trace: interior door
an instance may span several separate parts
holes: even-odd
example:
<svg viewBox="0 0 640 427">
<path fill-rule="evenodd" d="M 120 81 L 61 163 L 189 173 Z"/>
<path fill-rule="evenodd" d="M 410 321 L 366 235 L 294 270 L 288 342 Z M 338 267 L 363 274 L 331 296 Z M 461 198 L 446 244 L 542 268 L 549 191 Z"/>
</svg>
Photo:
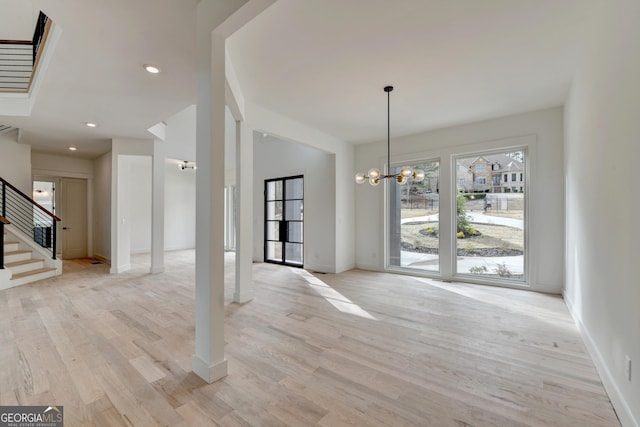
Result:
<svg viewBox="0 0 640 427">
<path fill-rule="evenodd" d="M 60 182 L 60 205 L 61 230 L 60 235 L 62 243 L 62 259 L 68 259 L 82 258 L 87 256 L 87 181 L 83 179 L 66 178 L 62 178 Z"/>
<path fill-rule="evenodd" d="M 303 266 L 304 244 L 303 240 L 304 232 L 304 180 L 303 176 L 290 177 L 265 180 L 265 245 L 264 256 L 265 262 L 270 262 L 299 267 Z"/>
</svg>

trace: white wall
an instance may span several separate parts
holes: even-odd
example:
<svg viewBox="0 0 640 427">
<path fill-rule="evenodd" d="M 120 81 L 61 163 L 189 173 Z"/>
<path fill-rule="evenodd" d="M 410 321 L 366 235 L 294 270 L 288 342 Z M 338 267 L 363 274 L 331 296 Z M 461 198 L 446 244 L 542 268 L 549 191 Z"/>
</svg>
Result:
<svg viewBox="0 0 640 427">
<path fill-rule="evenodd" d="M 299 175 L 304 175 L 304 267 L 323 272 L 336 272 L 335 225 L 334 216 L 330 214 L 335 211 L 335 171 L 334 156 L 313 148 L 298 144 L 272 139 L 271 142 L 254 142 L 254 200 L 253 204 L 254 214 L 254 260 L 263 261 L 264 251 L 264 197 L 263 192 L 265 179 L 278 178 Z"/>
<path fill-rule="evenodd" d="M 34 152 L 31 156 L 32 170 L 33 175 L 43 175 L 54 176 L 71 177 L 88 178 L 92 177 L 94 170 L 94 165 L 93 160 L 78 158 L 72 155 L 66 156 L 38 153 Z"/>
<path fill-rule="evenodd" d="M 167 125 L 165 131 L 166 157 L 172 159 L 196 161 L 196 105 L 191 105 L 166 120 Z M 227 106 L 225 109 L 225 163 L 228 169 L 234 169 L 235 161 L 235 122 L 231 113 Z"/>
<path fill-rule="evenodd" d="M 77 178 L 87 180 L 87 247 L 89 256 L 94 256 L 94 222 L 90 219 L 94 217 L 94 186 L 93 182 L 94 164 L 93 160 L 84 159 L 75 157 L 72 152 L 69 156 L 38 153 L 31 153 L 32 165 L 32 176 Z M 62 194 L 59 192 L 57 198 Z"/>
<path fill-rule="evenodd" d="M 196 171 L 191 169 L 185 170 L 180 170 L 177 165 L 181 161 L 175 160 L 167 159 L 165 165 L 165 250 L 191 249 L 195 248 L 195 243 L 196 175 Z"/>
<path fill-rule="evenodd" d="M 0 157 L 0 176 L 23 192 L 28 195 L 32 193 L 31 170 L 31 145 L 16 143 L 15 138 L 7 135 L 0 135 L 0 153 L 3 153 Z"/>
<path fill-rule="evenodd" d="M 247 124 L 251 129 L 269 134 L 269 138 L 273 136 L 282 140 L 294 141 L 334 155 L 334 173 L 332 182 L 334 194 L 333 212 L 325 210 L 325 215 L 332 216 L 335 244 L 332 265 L 335 265 L 335 271 L 340 272 L 353 268 L 355 264 L 355 223 L 354 186 L 352 185 L 354 173 L 354 147 L 350 144 L 284 116 L 251 103 L 246 103 Z M 253 139 L 256 141 L 260 140 L 260 134 Z"/>
<path fill-rule="evenodd" d="M 165 154 L 169 158 L 191 161 L 196 161 L 196 105 L 194 104 L 175 114 L 165 121 L 167 123 L 165 137 L 165 143 L 166 145 Z"/>
<path fill-rule="evenodd" d="M 636 0 L 612 0 L 601 4 L 599 10 L 595 10 L 591 38 L 585 42 L 587 47 L 584 62 L 573 84 L 566 106 L 566 165 L 566 283 L 565 298 L 582 331 L 608 393 L 624 426 L 637 426 L 640 422 L 640 293 L 637 262 L 640 258 L 639 181 L 636 173 L 640 156 L 640 122 L 638 115 L 640 104 L 640 30 L 637 19 L 640 15 L 640 3 Z M 626 354 L 632 358 L 632 381 L 626 378 L 624 365 Z"/>
<path fill-rule="evenodd" d="M 128 204 L 129 208 L 130 250 L 132 254 L 141 253 L 149 253 L 151 250 L 151 215 L 152 193 L 152 178 L 151 174 L 152 160 L 150 156 L 122 156 L 125 161 L 126 168 L 120 172 L 127 175 L 123 177 L 128 184 L 127 190 L 129 198 Z"/>
<path fill-rule="evenodd" d="M 191 249 L 195 247 L 195 174 L 193 170 L 181 171 L 177 165 L 182 161 L 167 159 L 165 165 L 165 250 Z M 124 188 L 128 202 L 127 215 L 133 222 L 130 233 L 130 253 L 145 253 L 150 251 L 151 239 L 151 158 L 143 156 L 125 156 L 126 161 L 122 165 L 124 172 L 123 180 L 134 185 Z M 94 198 L 93 220 L 94 232 L 94 255 L 109 261 L 111 252 L 111 186 L 112 152 L 93 160 L 95 177 L 93 186 Z M 141 212 L 143 215 L 129 215 L 130 211 Z M 138 200 L 134 200 L 133 194 L 137 194 Z"/>
<path fill-rule="evenodd" d="M 112 160 L 111 151 L 93 160 L 94 168 L 93 193 L 93 235 L 94 237 L 93 246 L 94 255 L 110 262 L 111 250 L 111 178 Z"/>
<path fill-rule="evenodd" d="M 530 165 L 529 209 L 530 217 L 529 250 L 532 269 L 530 273 L 530 285 L 532 290 L 557 293 L 562 292 L 563 274 L 563 208 L 563 108 L 550 109 L 458 126 L 395 139 L 391 141 L 392 162 L 404 160 L 439 157 L 441 176 L 441 222 L 444 227 L 450 212 L 446 199 L 450 190 L 444 177 L 451 174 L 451 155 L 498 148 L 507 145 L 534 141 L 529 151 Z M 365 269 L 384 270 L 384 191 L 382 187 L 372 187 L 364 183 L 356 188 L 356 259 L 357 266 Z M 382 169 L 386 161 L 386 141 L 356 146 L 356 170 L 365 172 L 373 166 Z M 452 273 L 443 268 L 443 278 Z M 441 241 L 441 251 L 448 249 Z"/>
<path fill-rule="evenodd" d="M 155 143 L 153 140 L 127 139 L 112 139 L 112 165 L 111 175 L 112 179 L 111 206 L 111 273 L 116 274 L 126 271 L 130 268 L 131 240 L 131 217 L 134 213 L 130 205 L 130 186 L 128 168 L 128 158 L 132 156 L 153 156 Z"/>
</svg>

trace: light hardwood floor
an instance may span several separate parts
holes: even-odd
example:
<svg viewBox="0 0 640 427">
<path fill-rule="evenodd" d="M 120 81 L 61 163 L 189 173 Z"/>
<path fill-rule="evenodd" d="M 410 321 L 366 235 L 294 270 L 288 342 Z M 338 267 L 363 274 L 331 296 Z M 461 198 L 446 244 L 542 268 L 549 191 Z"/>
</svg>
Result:
<svg viewBox="0 0 640 427">
<path fill-rule="evenodd" d="M 254 264 L 255 300 L 243 305 L 231 304 L 232 274 L 228 275 L 225 336 L 229 375 L 217 383 L 207 384 L 189 371 L 194 345 L 194 252 L 184 251 L 167 253 L 166 274 L 146 275 L 145 257 L 136 256 L 133 271 L 111 277 L 106 266 L 83 261 L 65 262 L 65 275 L 0 292 L 0 405 L 64 405 L 66 426 L 219 426 L 620 426 L 574 324 L 560 297 L 514 290 L 441 282 L 413 277 L 358 271 L 335 275 L 311 274 L 303 270 L 266 264 Z"/>
</svg>

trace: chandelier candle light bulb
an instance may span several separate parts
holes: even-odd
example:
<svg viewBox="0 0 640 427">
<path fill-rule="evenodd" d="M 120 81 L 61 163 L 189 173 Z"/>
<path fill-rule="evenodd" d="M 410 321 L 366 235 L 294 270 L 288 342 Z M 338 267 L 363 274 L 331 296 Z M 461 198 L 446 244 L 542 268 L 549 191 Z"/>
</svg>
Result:
<svg viewBox="0 0 640 427">
<path fill-rule="evenodd" d="M 420 182 L 424 180 L 424 171 L 418 169 L 414 170 L 408 166 L 403 166 L 399 174 L 391 174 L 390 171 L 391 166 L 390 159 L 390 92 L 393 90 L 393 86 L 385 86 L 384 91 L 388 94 L 387 117 L 387 175 L 382 175 L 378 168 L 370 168 L 366 175 L 360 172 L 355 175 L 355 181 L 357 184 L 361 184 L 368 180 L 370 185 L 375 186 L 379 185 L 381 179 L 394 179 L 400 185 L 404 185 L 409 182 Z"/>
</svg>

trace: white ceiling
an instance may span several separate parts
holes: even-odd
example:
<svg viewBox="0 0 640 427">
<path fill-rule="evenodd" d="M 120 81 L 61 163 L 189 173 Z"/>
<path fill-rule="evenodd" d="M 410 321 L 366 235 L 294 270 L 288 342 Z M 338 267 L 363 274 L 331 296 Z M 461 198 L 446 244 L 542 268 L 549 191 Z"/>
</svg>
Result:
<svg viewBox="0 0 640 427">
<path fill-rule="evenodd" d="M 589 0 L 280 0 L 229 39 L 227 47 L 246 99 L 349 142 L 361 143 L 386 137 L 386 96 L 382 89 L 387 83 L 397 87 L 391 96 L 392 132 L 395 136 L 563 104 L 578 57 Z M 31 117 L 23 118 L 0 116 L 0 123 L 24 128 L 23 142 L 32 144 L 34 151 L 67 153 L 68 144 L 80 147 L 76 155 L 91 158 L 109 150 L 109 140 L 114 137 L 149 138 L 146 129 L 195 102 L 195 0 L 33 0 L 34 8 L 42 9 L 64 30 L 50 65 Z M 156 76 L 147 74 L 141 66 L 146 63 L 158 64 L 164 71 Z M 87 121 L 98 121 L 98 128 L 90 129 L 83 125 Z"/>
<path fill-rule="evenodd" d="M 386 135 L 386 96 L 382 88 L 389 83 L 396 87 L 391 95 L 392 135 L 411 134 L 430 129 L 560 105 L 564 102 L 574 70 L 586 19 L 588 0 L 278 0 L 275 4 L 231 37 L 228 48 L 246 99 L 329 133 L 343 140 L 357 143 L 383 139 Z"/>
<path fill-rule="evenodd" d="M 56 48 L 30 117 L 18 117 L 0 116 L 0 122 L 24 129 L 22 142 L 32 145 L 34 151 L 69 153 L 67 146 L 76 145 L 80 149 L 72 155 L 90 158 L 110 150 L 110 139 L 115 137 L 151 138 L 146 129 L 195 102 L 195 7 L 198 0 L 142 0 L 138 1 L 118 0 L 33 0 L 34 8 L 44 11 L 62 30 L 62 36 Z M 145 63 L 157 64 L 164 71 L 158 75 L 150 75 L 142 68 Z M 88 121 L 97 121 L 98 127 L 92 130 L 83 124 Z"/>
</svg>

